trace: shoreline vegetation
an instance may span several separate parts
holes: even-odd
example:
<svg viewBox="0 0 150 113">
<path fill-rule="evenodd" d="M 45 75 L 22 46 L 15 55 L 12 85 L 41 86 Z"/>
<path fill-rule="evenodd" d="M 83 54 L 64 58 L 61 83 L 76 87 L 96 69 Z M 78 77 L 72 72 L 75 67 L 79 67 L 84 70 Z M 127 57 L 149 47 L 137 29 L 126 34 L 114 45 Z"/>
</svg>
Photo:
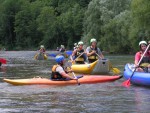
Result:
<svg viewBox="0 0 150 113">
<path fill-rule="evenodd" d="M 150 11 L 150 1 L 146 0 L 68 0 L 23 0 L 25 1 L 19 0 L 0 0 L 1 4 L 0 5 L 0 48 L 4 47 L 8 50 L 36 50 L 40 45 L 44 45 L 46 49 L 53 49 L 63 45 L 70 50 L 76 42 L 83 41 L 85 45 L 90 45 L 90 39 L 94 38 L 98 41 L 97 45 L 104 53 L 121 54 L 130 54 L 135 52 L 139 49 L 138 46 L 138 42 L 142 40 L 149 41 L 150 31 L 149 21 L 150 15 L 148 15 Z"/>
</svg>

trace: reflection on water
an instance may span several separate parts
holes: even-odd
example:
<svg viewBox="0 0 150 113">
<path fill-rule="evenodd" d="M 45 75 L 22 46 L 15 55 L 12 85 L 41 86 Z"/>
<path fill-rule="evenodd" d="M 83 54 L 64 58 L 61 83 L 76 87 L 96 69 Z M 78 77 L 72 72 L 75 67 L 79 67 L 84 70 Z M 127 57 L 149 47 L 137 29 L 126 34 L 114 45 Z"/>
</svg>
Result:
<svg viewBox="0 0 150 113">
<path fill-rule="evenodd" d="M 49 58 L 48 60 L 42 61 L 34 60 L 33 57 L 36 51 L 14 51 L 10 52 L 0 53 L 0 57 L 6 58 L 9 62 L 1 68 L 0 79 L 0 110 L 1 113 L 12 113 L 16 112 L 21 113 L 19 112 L 30 113 L 35 112 L 48 113 L 46 112 L 53 113 L 67 113 L 65 112 L 74 113 L 82 112 L 85 113 L 115 113 L 130 112 L 134 113 L 141 112 L 145 113 L 149 112 L 150 90 L 148 88 L 133 86 L 129 88 L 122 87 L 121 84 L 124 80 L 123 78 L 114 82 L 103 83 L 95 84 L 81 84 L 80 86 L 76 85 L 64 86 L 51 86 L 43 85 L 13 86 L 3 82 L 2 79 L 3 77 L 8 78 L 31 78 L 36 76 L 40 76 L 48 78 L 51 72 L 51 68 L 54 63 L 54 58 Z M 133 62 L 133 56 L 105 56 L 110 59 L 114 67 L 116 67 L 123 71 L 124 65 L 128 62 Z"/>
</svg>

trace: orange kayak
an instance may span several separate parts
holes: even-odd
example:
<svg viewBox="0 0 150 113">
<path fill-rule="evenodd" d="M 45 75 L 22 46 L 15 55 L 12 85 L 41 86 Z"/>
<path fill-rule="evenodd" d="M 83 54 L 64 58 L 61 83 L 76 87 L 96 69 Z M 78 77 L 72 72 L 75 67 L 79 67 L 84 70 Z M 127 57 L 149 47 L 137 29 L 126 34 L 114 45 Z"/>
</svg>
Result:
<svg viewBox="0 0 150 113">
<path fill-rule="evenodd" d="M 59 81 L 55 81 L 45 78 L 39 78 L 41 77 L 37 78 L 23 79 L 3 79 L 3 81 L 13 85 L 66 85 L 77 84 L 77 81 L 75 80 Z M 119 75 L 113 76 L 105 76 L 96 75 L 92 76 L 83 76 L 83 77 L 78 79 L 79 83 L 81 84 L 85 84 L 100 83 L 105 82 L 114 81 L 121 78 L 123 76 L 117 76 Z"/>
</svg>

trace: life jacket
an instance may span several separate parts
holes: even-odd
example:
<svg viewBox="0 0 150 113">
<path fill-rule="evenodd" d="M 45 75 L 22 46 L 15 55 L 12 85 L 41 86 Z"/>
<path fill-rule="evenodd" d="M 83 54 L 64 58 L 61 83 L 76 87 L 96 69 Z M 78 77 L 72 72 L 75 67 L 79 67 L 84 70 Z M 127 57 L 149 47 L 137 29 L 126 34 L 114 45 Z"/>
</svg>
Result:
<svg viewBox="0 0 150 113">
<path fill-rule="evenodd" d="M 81 55 L 84 51 L 83 49 L 82 50 L 77 50 L 77 52 L 75 53 L 75 57 L 76 59 L 75 59 L 76 63 L 79 63 L 79 64 L 84 64 L 84 56 L 83 55 Z M 79 58 L 76 57 L 80 56 Z M 80 55 L 81 55 L 81 56 Z"/>
<path fill-rule="evenodd" d="M 144 63 L 150 63 L 150 53 L 149 50 L 146 54 L 146 57 L 145 55 L 140 63 L 140 65 Z M 140 50 L 140 54 L 142 58 L 142 52 Z"/>
<path fill-rule="evenodd" d="M 56 64 L 58 65 L 54 65 L 52 68 L 52 72 L 51 77 L 52 80 L 63 79 L 62 75 L 58 72 L 56 72 L 56 68 L 61 65 Z"/>
<path fill-rule="evenodd" d="M 96 61 L 98 58 L 99 57 L 95 54 L 91 54 L 93 55 L 88 56 L 88 59 L 90 63 Z M 91 48 L 90 46 L 90 50 L 89 53 L 93 51 L 94 50 L 95 50 L 98 55 L 98 51 L 97 46 L 95 49 Z"/>
</svg>

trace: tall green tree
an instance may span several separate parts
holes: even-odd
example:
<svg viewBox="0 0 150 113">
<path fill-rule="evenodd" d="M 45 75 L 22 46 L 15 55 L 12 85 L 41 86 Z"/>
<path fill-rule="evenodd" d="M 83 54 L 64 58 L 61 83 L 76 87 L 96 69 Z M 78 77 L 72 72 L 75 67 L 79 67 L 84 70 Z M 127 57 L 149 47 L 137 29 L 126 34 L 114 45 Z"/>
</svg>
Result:
<svg viewBox="0 0 150 113">
<path fill-rule="evenodd" d="M 133 49 L 137 50 L 138 49 L 137 46 L 139 42 L 139 41 L 144 40 L 148 41 L 150 38 L 150 19 L 149 21 L 150 15 L 150 1 L 148 0 L 132 0 L 131 7 L 132 11 L 131 9 L 132 13 L 133 21 L 131 28 L 130 35 L 130 37 L 132 41 L 133 46 L 136 47 Z"/>
</svg>

